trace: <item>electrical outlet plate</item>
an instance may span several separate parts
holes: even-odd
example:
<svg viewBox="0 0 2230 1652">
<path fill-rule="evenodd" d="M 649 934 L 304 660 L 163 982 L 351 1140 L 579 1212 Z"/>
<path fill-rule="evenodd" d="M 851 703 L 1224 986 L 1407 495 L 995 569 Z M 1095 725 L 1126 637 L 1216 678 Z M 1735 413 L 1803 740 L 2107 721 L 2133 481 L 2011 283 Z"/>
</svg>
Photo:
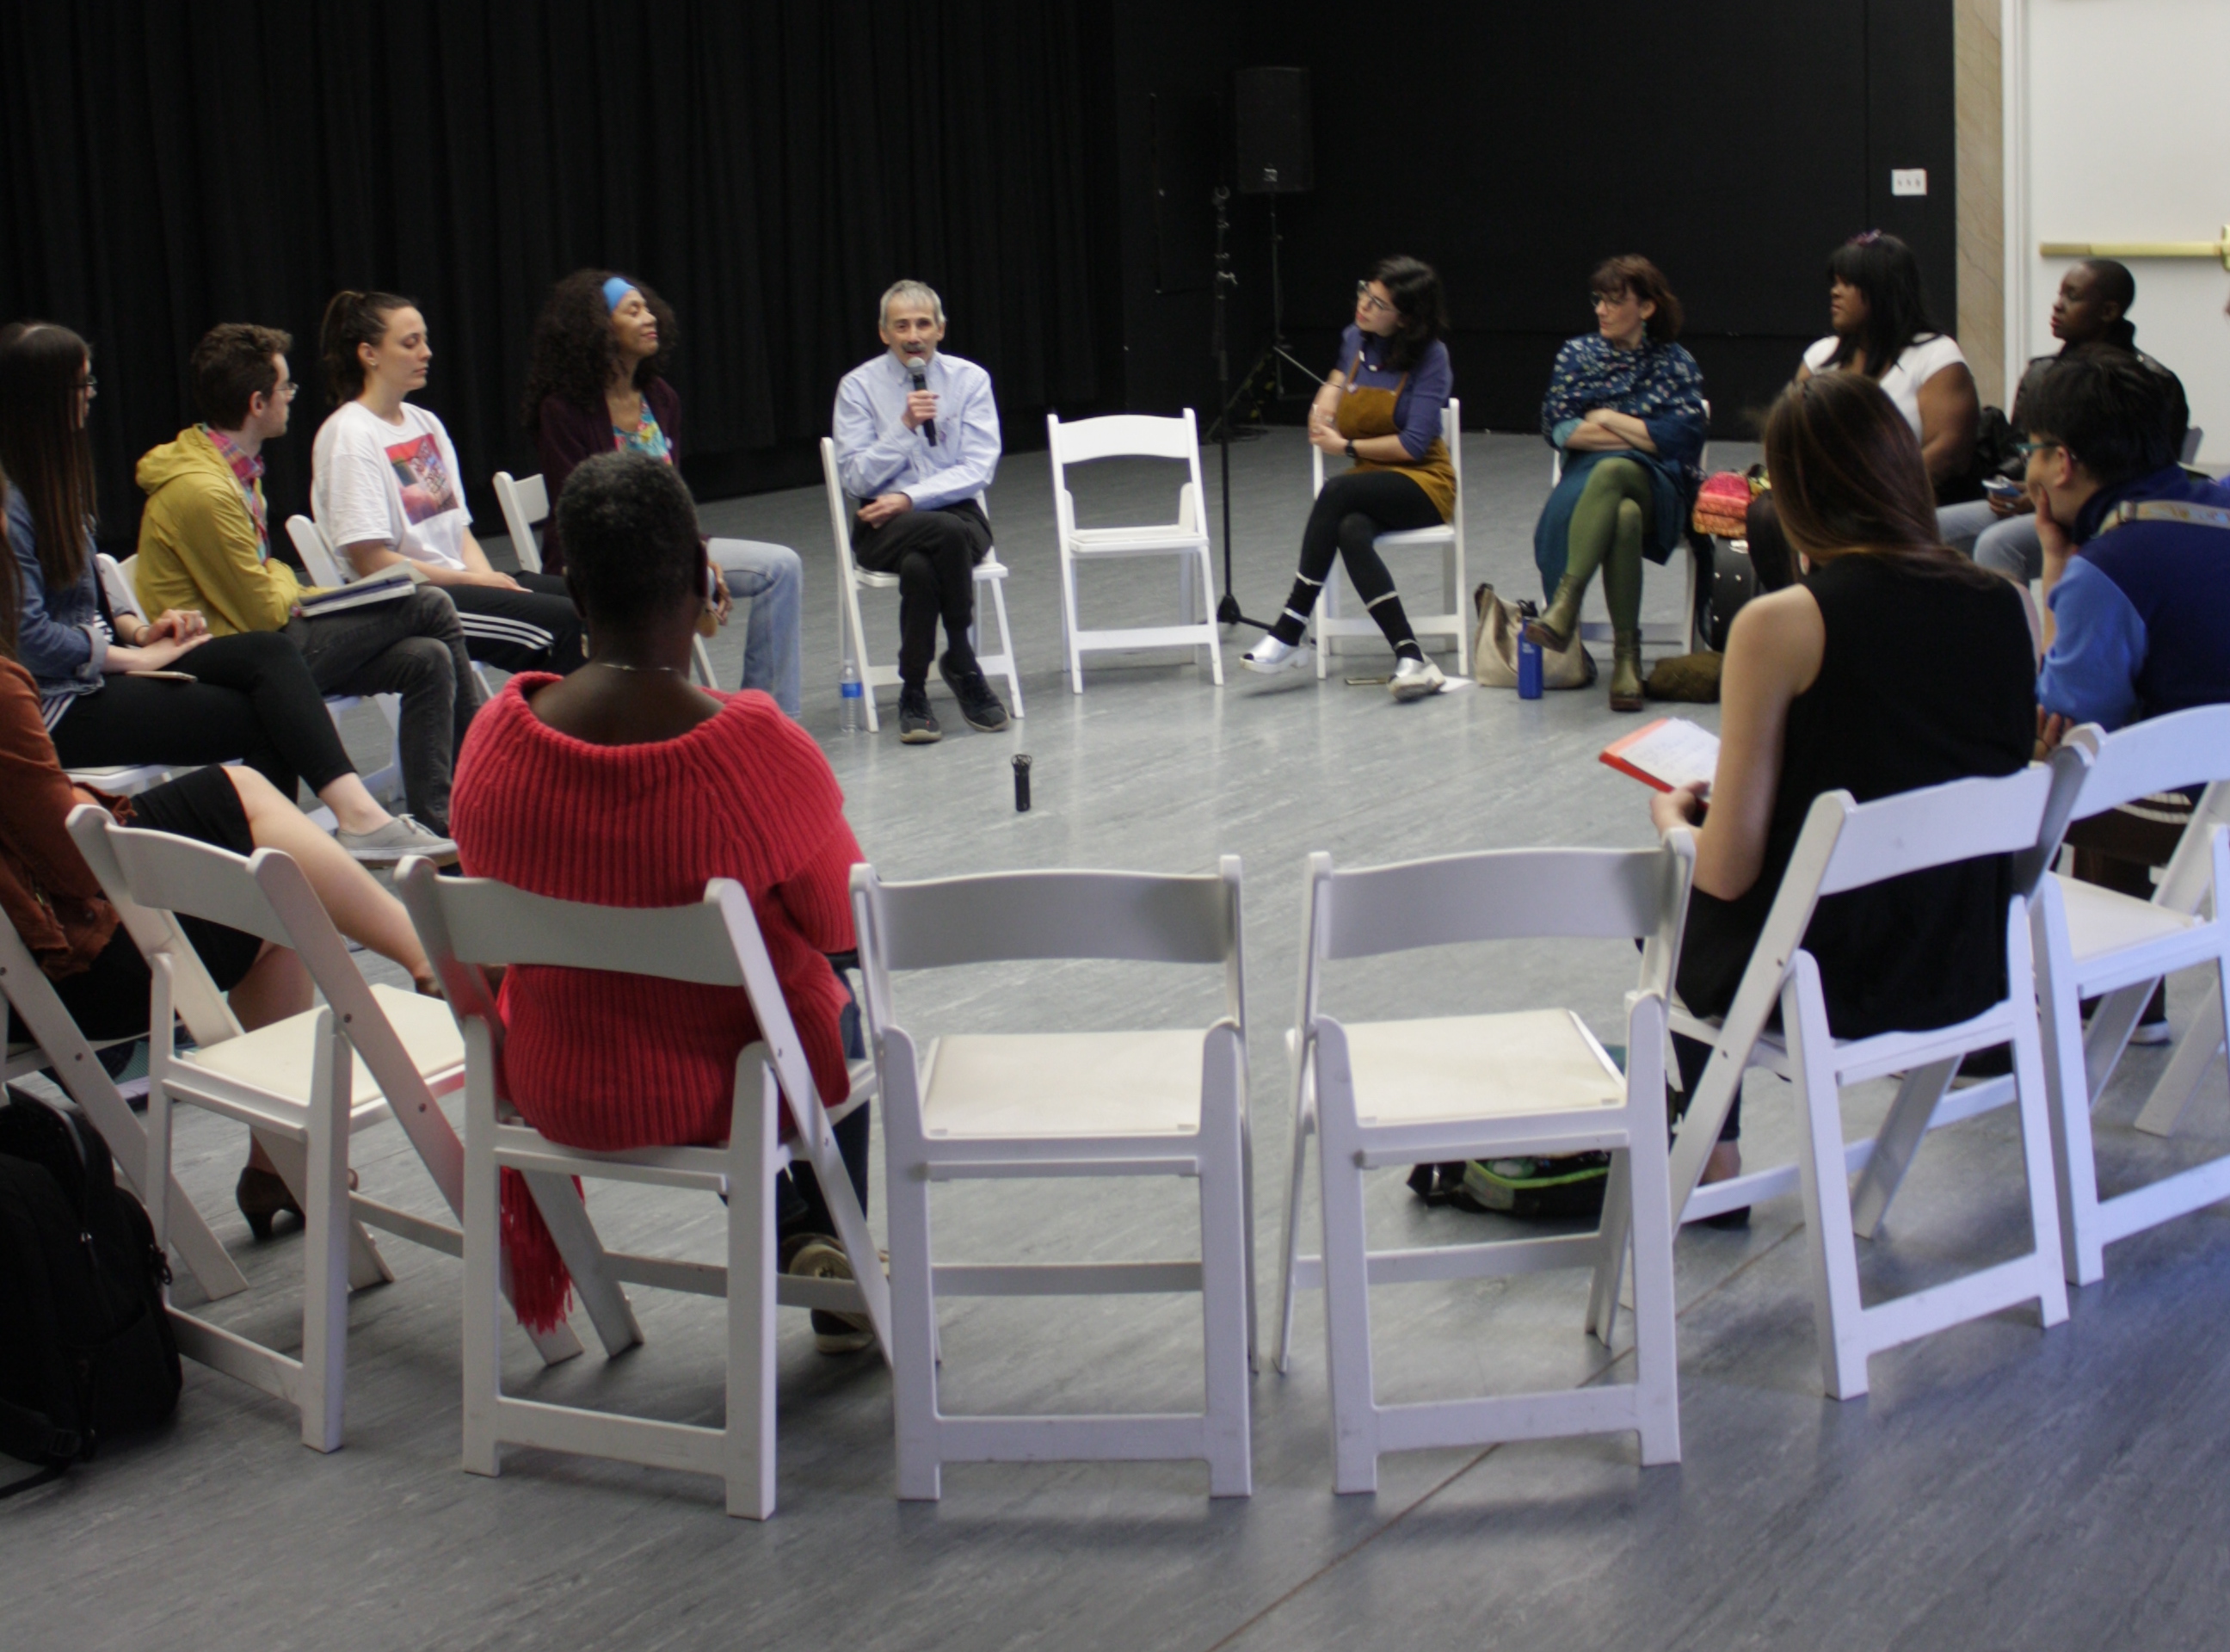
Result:
<svg viewBox="0 0 2230 1652">
<path fill-rule="evenodd" d="M 1894 168 L 1891 173 L 1891 189 L 1893 197 L 1925 197 L 1928 193 L 1927 171 L 1924 168 Z"/>
</svg>

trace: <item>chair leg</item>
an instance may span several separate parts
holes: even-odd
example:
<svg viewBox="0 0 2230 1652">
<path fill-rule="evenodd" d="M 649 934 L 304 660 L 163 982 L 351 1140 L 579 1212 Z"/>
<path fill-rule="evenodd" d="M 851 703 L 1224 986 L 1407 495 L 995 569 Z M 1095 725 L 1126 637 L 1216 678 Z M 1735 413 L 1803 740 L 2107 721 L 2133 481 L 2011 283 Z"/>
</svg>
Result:
<svg viewBox="0 0 2230 1652">
<path fill-rule="evenodd" d="M 1853 1197 L 1854 1231 L 1862 1237 L 1873 1237 L 1930 1126 L 1935 1112 L 1957 1070 L 1957 1061 L 1946 1059 L 1908 1072 L 1891 1109 L 1878 1133 L 1873 1152 L 1861 1174 Z"/>
<path fill-rule="evenodd" d="M 1212 1497 L 1249 1496 L 1252 1493 L 1246 1230 L 1247 1226 L 1240 1125 L 1241 1101 L 1236 1030 L 1227 1026 L 1211 1037 L 1205 1049 L 1199 1170 L 1205 1408 L 1204 1427 Z"/>
<path fill-rule="evenodd" d="M 606 1252 L 586 1210 L 583 1197 L 569 1176 L 532 1170 L 523 1173 L 609 1358 L 645 1340 L 623 1287 L 612 1274 Z"/>
<path fill-rule="evenodd" d="M 1607 1183 L 1598 1234 L 1598 1247 L 1584 1328 L 1595 1336 L 1607 1349 L 1613 1348 L 1621 1277 L 1630 1242 L 1634 1242 L 1631 1182 L 1634 1173 L 1630 1154 L 1614 1154 Z"/>
<path fill-rule="evenodd" d="M 2227 984 L 2230 984 L 2230 959 L 2219 965 L 2218 979 L 2173 1054 L 2169 1065 L 2135 1121 L 2137 1128 L 2151 1134 L 2167 1136 L 2175 1132 L 2217 1058 L 2223 1054 L 2225 1046 L 2224 1006 Z"/>
<path fill-rule="evenodd" d="M 1006 674 L 1009 684 L 1013 713 L 1018 719 L 1024 715 L 1022 692 L 1019 678 L 1019 668 L 1004 599 L 1004 580 L 985 581 L 990 588 L 1001 636 L 1002 655 L 1007 661 Z"/>
<path fill-rule="evenodd" d="M 2016 1023 L 2013 1042 L 2025 1171 L 2039 1280 L 2039 1301 L 2042 1325 L 2048 1329 L 2067 1320 L 2068 1307 L 2053 1150 L 2038 1019 L 2033 1009 L 2035 974 L 2029 925 L 2017 901 L 2018 925 L 2008 925 L 2009 978 L 2015 983 Z"/>
<path fill-rule="evenodd" d="M 348 1247 L 348 1287 L 352 1292 L 391 1281 L 394 1275 L 369 1235 L 344 1206 L 340 1213 Z M 308 1149 L 301 1141 L 259 1134 L 255 1138 L 263 1147 L 279 1175 L 302 1209 L 306 1212 L 308 1189 L 314 1177 Z"/>
<path fill-rule="evenodd" d="M 502 1262 L 499 1170 L 493 1150 L 495 1124 L 492 1088 L 486 1094 L 467 1094 L 462 1225 L 465 1277 L 462 1347 L 462 1468 L 468 1473 L 493 1476 L 500 1470 L 499 1410 L 501 1400 L 501 1324 L 499 1293 Z"/>
<path fill-rule="evenodd" d="M 1079 612 L 1075 564 L 1064 542 L 1061 556 L 1061 573 L 1067 667 L 1073 693 L 1080 695 L 1084 688 L 1081 672 L 1081 650 L 1078 638 L 1080 619 Z"/>
<path fill-rule="evenodd" d="M 2073 978 L 2063 906 L 2047 878 L 2039 894 L 2034 927 L 2042 931 L 2036 950 L 2038 992 L 2043 1010 L 2041 1070 L 2050 1126 L 2066 1281 L 2080 1286 L 2103 1278 L 2103 1244 L 2098 1236 L 2097 1173 L 2079 1006 L 2079 987 Z"/>
<path fill-rule="evenodd" d="M 774 1174 L 781 1104 L 771 1068 L 763 1070 L 763 1094 L 756 1108 L 756 1129 L 739 1104 L 731 1131 L 727 1259 L 727 1380 L 723 1468 L 729 1515 L 765 1520 L 774 1513 L 776 1492 L 776 1331 Z"/>
<path fill-rule="evenodd" d="M 1305 1187 L 1308 1139 L 1314 1128 L 1314 1114 L 1307 1062 L 1313 1057 L 1305 1051 L 1303 1068 L 1297 1081 L 1292 1136 L 1292 1158 L 1284 1227 L 1280 1291 L 1281 1304 L 1276 1365 L 1281 1374 L 1292 1370 L 1292 1343 L 1299 1288 L 1296 1277 L 1301 1202 Z"/>
<path fill-rule="evenodd" d="M 306 1155 L 305 1281 L 300 1405 L 303 1442 L 315 1450 L 332 1452 L 341 1444 L 345 1361 L 351 1229 L 347 1183 L 352 1054 L 327 1010 L 319 1016 Z"/>
<path fill-rule="evenodd" d="M 865 723 L 868 732 L 878 732 L 880 726 L 873 687 L 867 682 L 870 659 L 859 601 L 858 585 L 848 579 L 840 610 L 840 674 L 845 649 L 848 645 L 850 656 L 861 678 Z"/>
<path fill-rule="evenodd" d="M 1677 1345 L 1669 1183 L 1653 1120 L 1640 1119 L 1633 1147 L 1614 1156 L 1614 1163 L 1628 1165 L 1635 1287 L 1636 1397 L 1641 1459 L 1646 1466 L 1679 1462 L 1681 1455 L 1678 1398 Z"/>
<path fill-rule="evenodd" d="M 1808 953 L 1799 952 L 1782 992 L 1783 1024 L 1787 1031 L 1790 1067 L 1800 1090 L 1799 1169 L 1808 1231 L 1817 1337 L 1825 1385 L 1829 1397 L 1851 1400 L 1867 1390 L 1867 1358 L 1838 1087 L 1815 964 Z"/>
<path fill-rule="evenodd" d="M 1363 1204 L 1363 1173 L 1355 1163 L 1352 1098 L 1349 1092 L 1344 1048 L 1334 1058 L 1322 1047 L 1318 1051 L 1319 1074 L 1327 1060 L 1337 1060 L 1342 1070 L 1331 1085 L 1320 1085 L 1318 1096 L 1319 1172 L 1324 1241 L 1323 1270 L 1328 1373 L 1333 1422 L 1336 1493 L 1376 1492 L 1378 1434 L 1370 1329 L 1367 1237 Z"/>
<path fill-rule="evenodd" d="M 1204 616 L 1211 627 L 1211 640 L 1205 645 L 1215 685 L 1220 687 L 1225 683 L 1220 642 L 1213 636 L 1213 623 L 1216 610 L 1212 561 L 1204 545 L 1199 552 Z"/>
<path fill-rule="evenodd" d="M 930 1187 L 918 1146 L 895 1106 L 886 1110 L 888 1184 L 886 1193 L 891 1261 L 893 1402 L 898 1496 L 906 1500 L 937 1500 L 941 1494 L 933 1266 L 931 1247 Z"/>
</svg>

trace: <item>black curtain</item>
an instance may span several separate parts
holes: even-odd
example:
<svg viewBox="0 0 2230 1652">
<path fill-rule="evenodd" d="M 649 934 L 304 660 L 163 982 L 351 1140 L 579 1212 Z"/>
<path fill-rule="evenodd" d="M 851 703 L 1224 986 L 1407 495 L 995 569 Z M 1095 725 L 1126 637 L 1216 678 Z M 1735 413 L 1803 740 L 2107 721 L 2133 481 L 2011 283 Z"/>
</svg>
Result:
<svg viewBox="0 0 2230 1652">
<path fill-rule="evenodd" d="M 421 302 L 436 355 L 423 402 L 449 425 L 481 530 L 500 532 L 487 478 L 535 467 L 517 411 L 532 319 L 554 280 L 584 264 L 616 268 L 653 284 L 676 307 L 690 474 L 719 474 L 723 455 L 797 445 L 826 431 L 836 379 L 875 351 L 874 300 L 899 275 L 928 280 L 947 300 L 950 348 L 990 368 L 1007 415 L 1115 393 L 1096 268 L 1108 264 L 1091 168 L 1105 137 L 1091 129 L 1103 94 L 1086 70 L 1104 10 L 1087 0 L 676 0 L 641 9 L 569 0 L 392 0 L 382 6 L 244 0 L 222 8 L 117 0 L 98 5 L 29 6 L 0 17 L 0 139 L 6 154 L 0 239 L 0 316 L 57 319 L 91 339 L 100 388 L 91 430 L 100 468 L 103 542 L 129 545 L 139 517 L 132 462 L 192 417 L 184 362 L 194 340 L 217 320 L 250 319 L 288 329 L 302 393 L 290 437 L 269 449 L 274 515 L 307 509 L 310 439 L 326 407 L 315 334 L 325 299 L 340 287 L 393 288 Z"/>
</svg>

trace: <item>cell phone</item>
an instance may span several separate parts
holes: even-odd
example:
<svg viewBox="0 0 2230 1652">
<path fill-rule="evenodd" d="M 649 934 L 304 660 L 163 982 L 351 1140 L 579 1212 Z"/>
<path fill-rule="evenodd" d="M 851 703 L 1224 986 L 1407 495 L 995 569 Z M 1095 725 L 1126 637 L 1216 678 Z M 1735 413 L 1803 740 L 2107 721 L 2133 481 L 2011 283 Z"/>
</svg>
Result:
<svg viewBox="0 0 2230 1652">
<path fill-rule="evenodd" d="M 199 681 L 193 674 L 177 670 L 141 668 L 130 670 L 123 674 L 130 677 L 190 683 Z"/>
<path fill-rule="evenodd" d="M 1982 485 L 1985 494 L 1993 498 L 2009 501 L 2021 498 L 2027 491 L 2022 484 L 2001 477 L 1985 479 Z"/>
</svg>

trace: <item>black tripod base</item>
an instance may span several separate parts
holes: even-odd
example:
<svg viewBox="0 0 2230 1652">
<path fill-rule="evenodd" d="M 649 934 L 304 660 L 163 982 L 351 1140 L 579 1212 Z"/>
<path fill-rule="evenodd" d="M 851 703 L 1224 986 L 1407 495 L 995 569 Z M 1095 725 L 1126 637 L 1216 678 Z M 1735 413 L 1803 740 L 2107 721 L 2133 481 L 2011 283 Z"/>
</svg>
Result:
<svg viewBox="0 0 2230 1652">
<path fill-rule="evenodd" d="M 1266 632 L 1272 629 L 1271 623 L 1251 619 L 1244 616 L 1234 596 L 1228 590 L 1220 601 L 1216 612 L 1216 621 L 1222 625 L 1247 625 Z"/>
</svg>

